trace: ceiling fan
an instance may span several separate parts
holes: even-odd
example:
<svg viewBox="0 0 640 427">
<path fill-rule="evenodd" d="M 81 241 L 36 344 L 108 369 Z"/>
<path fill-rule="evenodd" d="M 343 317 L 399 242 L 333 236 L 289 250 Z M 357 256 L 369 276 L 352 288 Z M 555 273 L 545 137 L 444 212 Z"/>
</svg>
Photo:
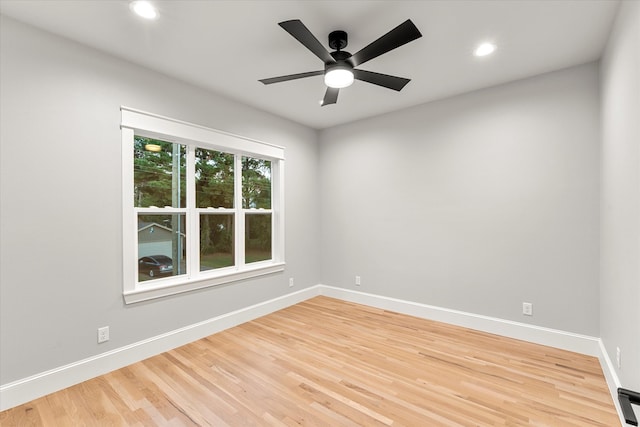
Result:
<svg viewBox="0 0 640 427">
<path fill-rule="evenodd" d="M 325 83 L 328 87 L 321 105 L 336 104 L 339 90 L 352 84 L 355 79 L 399 91 L 411 80 L 405 78 L 362 70 L 355 67 L 423 36 L 411 20 L 407 20 L 365 47 L 353 55 L 343 50 L 348 45 L 347 32 L 339 30 L 331 32 L 328 37 L 329 46 L 334 52 L 328 52 L 318 40 L 300 20 L 289 20 L 278 24 L 291 35 L 325 63 L 324 70 L 300 73 L 258 80 L 265 85 L 314 76 L 324 75 Z"/>
</svg>

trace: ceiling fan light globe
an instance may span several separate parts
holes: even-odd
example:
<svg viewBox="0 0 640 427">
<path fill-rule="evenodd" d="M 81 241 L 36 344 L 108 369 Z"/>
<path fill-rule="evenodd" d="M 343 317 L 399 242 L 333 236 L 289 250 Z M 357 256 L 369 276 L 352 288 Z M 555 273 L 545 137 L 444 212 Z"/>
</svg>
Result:
<svg viewBox="0 0 640 427">
<path fill-rule="evenodd" d="M 325 83 L 328 87 L 335 88 L 344 88 L 350 86 L 354 80 L 354 76 L 352 71 L 348 69 L 339 68 L 335 68 L 326 72 L 324 79 Z"/>
</svg>

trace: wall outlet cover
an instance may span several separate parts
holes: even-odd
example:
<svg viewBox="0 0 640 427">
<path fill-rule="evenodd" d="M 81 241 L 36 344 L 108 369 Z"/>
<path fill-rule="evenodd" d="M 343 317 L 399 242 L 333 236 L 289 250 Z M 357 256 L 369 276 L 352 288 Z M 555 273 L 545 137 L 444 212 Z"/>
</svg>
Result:
<svg viewBox="0 0 640 427">
<path fill-rule="evenodd" d="M 109 340 L 109 327 L 108 326 L 104 327 L 98 328 L 98 343 L 103 343 Z"/>
</svg>

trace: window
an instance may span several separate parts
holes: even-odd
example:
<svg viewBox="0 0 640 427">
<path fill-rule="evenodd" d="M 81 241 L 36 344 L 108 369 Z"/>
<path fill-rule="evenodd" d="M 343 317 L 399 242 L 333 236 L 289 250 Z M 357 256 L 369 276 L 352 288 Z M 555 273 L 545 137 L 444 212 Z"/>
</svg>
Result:
<svg viewBox="0 0 640 427">
<path fill-rule="evenodd" d="M 281 147 L 122 107 L 123 188 L 123 265 L 125 302 L 131 303 L 284 270 L 284 238 L 283 185 L 284 151 Z"/>
</svg>

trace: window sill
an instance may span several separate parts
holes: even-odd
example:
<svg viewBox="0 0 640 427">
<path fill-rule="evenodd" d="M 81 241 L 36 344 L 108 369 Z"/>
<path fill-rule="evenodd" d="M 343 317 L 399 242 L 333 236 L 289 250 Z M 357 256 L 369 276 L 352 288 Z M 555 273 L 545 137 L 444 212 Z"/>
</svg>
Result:
<svg viewBox="0 0 640 427">
<path fill-rule="evenodd" d="M 173 282 L 146 287 L 141 286 L 137 289 L 123 292 L 125 304 L 131 304 L 154 299 L 219 285 L 232 282 L 249 279 L 282 271 L 285 269 L 285 262 L 280 263 L 270 263 L 267 265 L 263 264 L 246 268 L 242 271 L 239 271 L 218 276 L 202 276 L 195 279 L 187 279 L 177 282 Z"/>
</svg>

